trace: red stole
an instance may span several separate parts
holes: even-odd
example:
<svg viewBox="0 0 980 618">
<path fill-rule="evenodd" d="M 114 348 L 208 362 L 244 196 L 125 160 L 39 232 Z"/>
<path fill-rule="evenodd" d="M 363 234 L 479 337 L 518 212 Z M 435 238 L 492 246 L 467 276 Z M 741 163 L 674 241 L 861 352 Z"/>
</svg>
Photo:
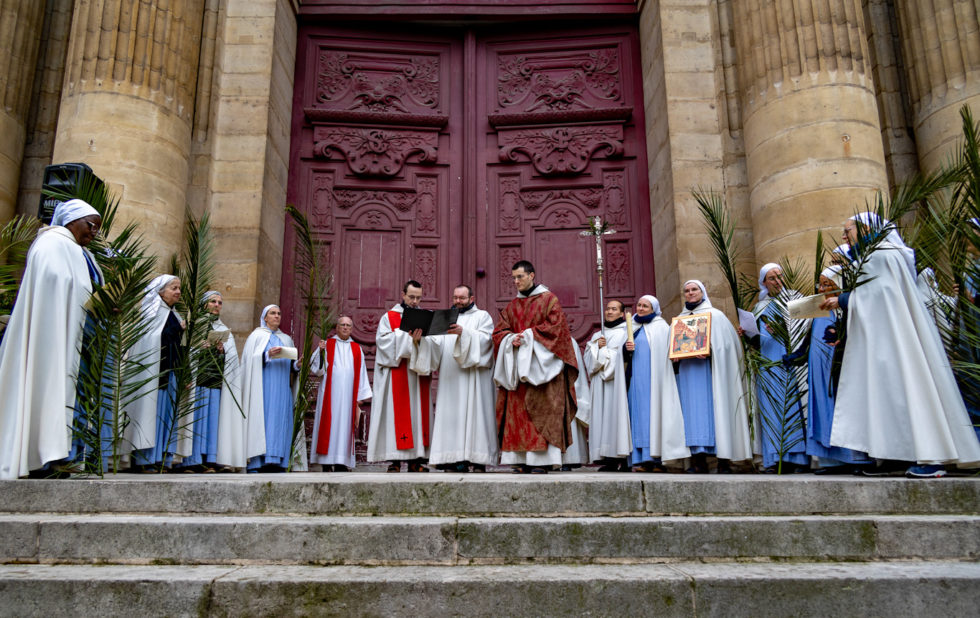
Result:
<svg viewBox="0 0 980 618">
<path fill-rule="evenodd" d="M 336 344 L 336 338 L 329 338 L 327 342 L 326 350 L 327 364 L 324 389 L 325 389 L 317 442 L 317 453 L 321 455 L 327 455 L 330 440 L 331 420 L 332 369 L 334 365 L 334 359 Z M 351 349 L 353 357 L 354 372 L 352 402 L 352 439 L 351 444 L 353 449 L 353 435 L 356 430 L 357 414 L 357 398 L 362 359 L 360 345 L 351 340 Z"/>
<path fill-rule="evenodd" d="M 405 450 L 414 448 L 414 436 L 412 428 L 411 409 L 411 402 L 408 378 L 408 360 L 403 358 L 398 365 L 391 369 L 393 406 L 394 410 L 394 426 L 398 450 Z M 421 415 L 423 438 L 423 446 L 428 447 L 429 441 L 430 376 L 418 376 L 422 411 Z M 395 311 L 388 311 L 389 326 L 393 331 L 399 329 L 402 314 Z"/>
</svg>

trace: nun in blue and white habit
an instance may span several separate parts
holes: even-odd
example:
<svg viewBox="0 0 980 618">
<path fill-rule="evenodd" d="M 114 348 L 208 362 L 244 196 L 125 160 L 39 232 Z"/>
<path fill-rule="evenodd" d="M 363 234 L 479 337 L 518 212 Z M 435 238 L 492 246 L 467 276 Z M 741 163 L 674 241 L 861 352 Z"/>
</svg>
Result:
<svg viewBox="0 0 980 618">
<path fill-rule="evenodd" d="M 874 463 L 865 453 L 831 445 L 830 438 L 833 423 L 836 385 L 831 378 L 834 347 L 837 343 L 838 310 L 812 319 L 810 332 L 803 346 L 785 359 L 784 364 L 795 364 L 806 359 L 808 371 L 808 415 L 806 431 L 806 453 L 819 459 L 820 468 L 816 474 L 841 474 L 854 472 L 856 466 Z M 823 294 L 832 293 L 840 288 L 840 265 L 832 265 L 820 273 L 818 292 Z"/>
<path fill-rule="evenodd" d="M 157 472 L 171 464 L 173 455 L 177 453 L 178 424 L 177 413 L 177 388 L 174 370 L 178 362 L 179 348 L 185 325 L 174 309 L 181 295 L 181 281 L 173 275 L 159 275 L 146 286 L 141 307 L 142 317 L 147 326 L 146 333 L 131 350 L 130 357 L 145 366 L 134 381 L 139 387 L 136 398 L 127 408 L 129 422 L 126 428 L 126 440 L 133 445 L 131 461 L 133 471 Z"/>
<path fill-rule="evenodd" d="M 210 324 L 209 333 L 227 333 L 225 340 L 212 343 L 211 339 L 206 340 L 195 359 L 196 374 L 194 419 L 190 428 L 191 454 L 183 458 L 182 467 L 203 466 L 209 470 L 221 466 L 244 469 L 245 463 L 243 435 L 244 419 L 241 410 L 241 371 L 234 336 L 220 318 L 223 300 L 219 292 L 212 290 L 203 295 L 201 303 L 213 317 Z"/>
<path fill-rule="evenodd" d="M 801 393 L 805 380 L 801 370 L 783 367 L 782 358 L 802 341 L 809 326 L 809 320 L 794 320 L 785 315 L 788 301 L 802 297 L 798 291 L 785 289 L 782 280 L 782 270 L 778 264 L 768 262 L 759 272 L 759 300 L 753 311 L 758 324 L 759 336 L 750 342 L 759 349 L 763 357 L 780 364 L 761 369 L 756 379 L 757 404 L 759 416 L 757 426 L 761 428 L 761 451 L 766 472 L 776 472 L 781 458 L 791 471 L 804 471 L 809 469 L 810 459 L 806 452 L 804 425 L 806 397 Z M 790 341 L 782 341 L 774 335 L 778 330 L 785 330 Z"/>
<path fill-rule="evenodd" d="M 685 306 L 680 316 L 702 313 L 711 313 L 710 352 L 706 358 L 689 358 L 677 361 L 675 367 L 678 390 L 683 415 L 686 444 L 691 449 L 693 464 L 689 472 L 707 473 L 706 456 L 713 455 L 718 458 L 718 473 L 731 473 L 730 462 L 752 459 L 745 388 L 742 372 L 742 349 L 738 334 L 723 312 L 712 306 L 703 283 L 697 280 L 688 280 L 682 290 Z"/>
<path fill-rule="evenodd" d="M 290 385 L 292 371 L 298 371 L 298 362 L 285 358 L 276 358 L 282 349 L 295 347 L 291 337 L 279 329 L 282 317 L 280 308 L 276 305 L 268 305 L 262 311 L 259 326 L 247 337 L 242 356 L 242 405 L 246 415 L 245 426 L 247 472 L 283 472 L 290 468 L 290 460 L 294 452 L 292 439 L 294 400 L 295 394 Z M 306 469 L 305 447 L 295 450 L 303 458 L 293 464 L 292 470 Z"/>
<path fill-rule="evenodd" d="M 14 479 L 44 469 L 65 465 L 85 454 L 78 452 L 79 441 L 72 431 L 79 423 L 76 376 L 82 370 L 80 348 L 85 345 L 83 333 L 89 319 L 84 308 L 95 286 L 103 282 L 101 272 L 85 247 L 93 240 L 101 224 L 100 214 L 83 200 L 70 200 L 58 206 L 51 226 L 41 230 L 29 249 L 21 285 L 0 350 L 0 479 Z"/>
<path fill-rule="evenodd" d="M 653 295 L 643 295 L 636 303 L 636 313 L 633 319 L 634 329 L 634 343 L 626 342 L 624 347 L 630 355 L 629 375 L 627 394 L 632 445 L 631 464 L 643 472 L 662 471 L 662 461 L 688 458 L 691 452 L 685 444 L 684 420 L 672 365 L 668 357 L 670 328 L 662 317 L 659 301 Z"/>
</svg>

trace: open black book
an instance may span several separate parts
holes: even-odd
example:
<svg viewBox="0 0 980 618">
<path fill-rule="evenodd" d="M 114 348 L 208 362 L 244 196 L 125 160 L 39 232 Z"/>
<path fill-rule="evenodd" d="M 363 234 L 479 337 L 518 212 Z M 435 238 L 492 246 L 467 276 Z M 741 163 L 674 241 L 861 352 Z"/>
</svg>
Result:
<svg viewBox="0 0 980 618">
<path fill-rule="evenodd" d="M 421 329 L 424 336 L 445 334 L 451 325 L 456 323 L 459 311 L 456 307 L 444 310 L 436 310 L 418 309 L 407 307 L 403 311 L 400 330 L 410 332 L 417 329 Z"/>
</svg>

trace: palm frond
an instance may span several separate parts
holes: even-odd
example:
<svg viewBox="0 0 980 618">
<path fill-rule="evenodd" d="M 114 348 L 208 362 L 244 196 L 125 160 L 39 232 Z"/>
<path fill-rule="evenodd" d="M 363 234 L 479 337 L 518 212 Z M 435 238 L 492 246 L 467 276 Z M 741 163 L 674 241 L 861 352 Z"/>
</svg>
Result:
<svg viewBox="0 0 980 618">
<path fill-rule="evenodd" d="M 747 294 L 745 285 L 740 283 L 738 267 L 744 256 L 742 251 L 735 242 L 735 223 L 729 214 L 721 196 L 715 191 L 699 187 L 691 192 L 697 204 L 704 220 L 704 225 L 717 260 L 728 285 L 733 302 L 738 309 L 749 310 L 751 303 L 751 299 L 754 295 L 755 285 L 747 286 L 752 292 Z"/>
<path fill-rule="evenodd" d="M 9 314 L 13 306 L 26 262 L 27 253 L 37 234 L 40 224 L 37 218 L 31 216 L 17 215 L 0 230 L 0 315 Z"/>
<path fill-rule="evenodd" d="M 313 231 L 305 215 L 292 205 L 286 205 L 286 211 L 292 219 L 297 245 L 295 268 L 299 285 L 299 296 L 303 321 L 302 350 L 306 357 L 301 364 L 298 380 L 299 394 L 294 407 L 293 440 L 294 449 L 306 446 L 296 444 L 306 416 L 312 406 L 309 395 L 311 379 L 308 358 L 314 347 L 314 338 L 325 339 L 335 324 L 335 313 L 331 296 L 332 278 L 328 267 L 323 261 L 314 238 Z M 290 467 L 296 459 L 295 452 L 290 461 Z"/>
</svg>

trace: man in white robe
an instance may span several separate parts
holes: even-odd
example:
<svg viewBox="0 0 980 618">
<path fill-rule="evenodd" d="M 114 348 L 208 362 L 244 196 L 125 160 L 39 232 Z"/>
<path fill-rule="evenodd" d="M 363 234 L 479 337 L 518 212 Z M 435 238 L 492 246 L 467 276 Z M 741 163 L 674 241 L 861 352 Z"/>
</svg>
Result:
<svg viewBox="0 0 980 618">
<path fill-rule="evenodd" d="M 494 402 L 495 391 L 492 379 L 493 351 L 493 322 L 489 313 L 478 308 L 471 287 L 461 284 L 453 290 L 453 304 L 459 311 L 457 322 L 448 330 L 448 334 L 425 337 L 420 345 L 420 351 L 413 368 L 419 373 L 427 374 L 439 370 L 439 382 L 429 459 L 430 464 L 444 466 L 445 471 L 466 472 L 485 472 L 487 465 L 495 464 L 498 456 Z"/>
<path fill-rule="evenodd" d="M 94 258 L 83 248 L 95 238 L 101 224 L 101 217 L 95 209 L 81 200 L 71 200 L 58 206 L 52 226 L 41 231 L 29 250 L 19 293 L 0 348 L 0 479 L 12 479 L 27 475 L 47 464 L 69 458 L 72 446 L 72 426 L 76 396 L 76 380 L 80 362 L 80 348 L 86 316 L 84 308 L 92 293 L 94 280 L 101 280 Z"/>
<path fill-rule="evenodd" d="M 430 376 L 420 376 L 409 367 L 413 354 L 417 354 L 418 345 L 422 338 L 421 329 L 409 333 L 399 329 L 404 307 L 418 308 L 423 293 L 420 282 L 410 280 L 403 286 L 402 301 L 381 317 L 376 334 L 376 352 L 373 387 L 374 393 L 369 429 L 367 459 L 372 462 L 390 460 L 388 472 L 401 472 L 401 461 L 408 461 L 408 472 L 429 472 L 423 464 L 429 453 L 429 433 L 431 425 Z"/>
<path fill-rule="evenodd" d="M 365 359 L 360 345 L 351 338 L 353 323 L 351 317 L 344 315 L 338 319 L 335 335 L 328 340 L 321 341 L 311 360 L 311 371 L 314 375 L 323 376 L 318 389 L 310 457 L 310 462 L 321 464 L 323 471 L 346 472 L 355 466 L 354 439 L 360 410 L 358 406 L 371 399 L 371 388 L 368 378 Z"/>
<path fill-rule="evenodd" d="M 970 468 L 980 462 L 980 445 L 959 392 L 936 326 L 916 286 L 914 256 L 891 223 L 871 213 L 861 213 L 846 222 L 844 232 L 856 261 L 878 234 L 884 236 L 864 263 L 860 286 L 837 297 L 828 298 L 821 307 L 827 309 L 847 308 L 847 336 L 831 434 L 831 445 L 866 452 L 873 458 L 919 462 L 907 472 L 912 477 L 937 477 L 945 474 L 944 463 Z"/>
<path fill-rule="evenodd" d="M 604 328 L 594 333 L 585 349 L 584 360 L 585 369 L 590 379 L 591 403 L 591 420 L 589 438 L 589 459 L 594 463 L 601 463 L 600 471 L 629 471 L 629 458 L 632 448 L 623 348 L 627 340 L 627 330 L 624 317 L 624 304 L 618 300 L 609 300 L 606 305 L 604 315 Z"/>
</svg>

